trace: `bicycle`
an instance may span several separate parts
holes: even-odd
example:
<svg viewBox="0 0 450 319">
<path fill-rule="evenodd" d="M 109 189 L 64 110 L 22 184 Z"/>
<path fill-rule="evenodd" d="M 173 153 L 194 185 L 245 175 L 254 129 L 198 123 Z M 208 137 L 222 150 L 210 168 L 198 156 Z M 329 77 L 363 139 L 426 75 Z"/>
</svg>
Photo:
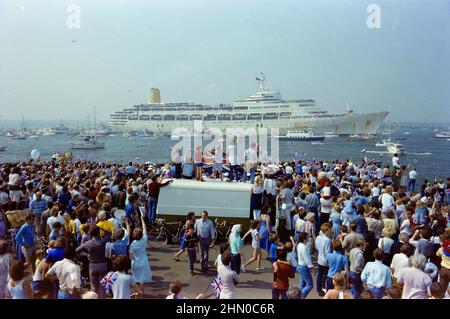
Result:
<svg viewBox="0 0 450 319">
<path fill-rule="evenodd" d="M 219 221 L 217 217 L 215 220 L 215 226 L 216 240 L 210 245 L 213 246 L 219 239 L 227 241 L 231 232 L 231 230 L 234 224 L 225 220 L 219 223 Z"/>
<path fill-rule="evenodd" d="M 148 239 L 151 243 L 152 247 L 156 248 L 160 248 L 164 245 L 166 245 L 169 243 L 169 239 L 174 244 L 180 244 L 185 232 L 182 222 L 166 222 L 165 219 L 160 218 L 155 220 L 155 225 L 148 233 Z M 168 228 L 169 225 L 178 225 L 175 233 L 172 233 Z"/>
</svg>

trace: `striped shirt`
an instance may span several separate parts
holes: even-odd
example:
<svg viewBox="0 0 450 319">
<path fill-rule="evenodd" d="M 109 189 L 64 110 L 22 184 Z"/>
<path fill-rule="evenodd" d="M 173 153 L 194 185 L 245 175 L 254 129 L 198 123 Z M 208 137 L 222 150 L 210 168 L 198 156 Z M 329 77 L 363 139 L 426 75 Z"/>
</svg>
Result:
<svg viewBox="0 0 450 319">
<path fill-rule="evenodd" d="M 30 203 L 30 208 L 32 212 L 36 214 L 40 214 L 45 210 L 47 209 L 47 201 L 43 199 L 39 199 L 41 200 L 32 200 Z"/>
</svg>

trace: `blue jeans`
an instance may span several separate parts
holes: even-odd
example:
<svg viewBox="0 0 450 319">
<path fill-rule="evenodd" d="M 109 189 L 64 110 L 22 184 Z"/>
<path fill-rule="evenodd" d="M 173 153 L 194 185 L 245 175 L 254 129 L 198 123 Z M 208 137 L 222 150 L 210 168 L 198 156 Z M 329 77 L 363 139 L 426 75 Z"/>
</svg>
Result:
<svg viewBox="0 0 450 319">
<path fill-rule="evenodd" d="M 334 288 L 333 281 L 333 279 L 331 277 L 327 276 L 326 279 L 326 289 L 327 291 Z"/>
<path fill-rule="evenodd" d="M 349 280 L 351 284 L 353 287 L 350 289 L 352 293 L 354 299 L 360 299 L 360 296 L 363 290 L 363 283 L 361 280 L 361 275 L 355 272 L 351 271 L 349 273 Z"/>
<path fill-rule="evenodd" d="M 196 260 L 196 250 L 195 248 L 193 249 L 187 249 L 188 253 L 189 265 L 190 272 L 193 273 L 194 271 L 194 264 Z"/>
<path fill-rule="evenodd" d="M 148 217 L 150 222 L 155 220 L 156 218 L 156 211 L 158 199 L 155 197 L 149 197 L 148 200 L 148 204 L 149 208 Z"/>
<path fill-rule="evenodd" d="M 323 293 L 322 288 L 325 288 L 325 284 L 328 271 L 329 267 L 327 266 L 318 265 L 318 271 L 316 277 L 316 289 L 318 293 Z"/>
<path fill-rule="evenodd" d="M 58 299 L 80 299 L 80 296 L 78 295 L 70 294 L 70 293 L 59 290 L 58 293 Z"/>
<path fill-rule="evenodd" d="M 408 191 L 410 192 L 414 192 L 415 188 L 415 185 L 416 179 L 409 179 L 408 184 Z"/>
<path fill-rule="evenodd" d="M 313 288 L 313 281 L 309 268 L 306 266 L 298 266 L 298 271 L 300 275 L 300 278 L 299 287 L 302 291 L 302 299 L 306 299 L 306 298 L 309 293 Z"/>
<path fill-rule="evenodd" d="M 374 299 L 380 299 L 384 296 L 385 288 L 385 287 L 378 288 L 374 287 L 373 288 L 367 287 L 366 290 L 371 291 L 373 293 L 374 297 Z"/>
<path fill-rule="evenodd" d="M 251 167 L 249 171 L 250 175 L 250 184 L 253 184 L 254 183 L 255 175 L 255 168 L 253 167 Z M 247 175 L 248 172 L 244 170 L 244 174 L 243 175 L 242 180 L 245 184 L 246 181 Z"/>
</svg>

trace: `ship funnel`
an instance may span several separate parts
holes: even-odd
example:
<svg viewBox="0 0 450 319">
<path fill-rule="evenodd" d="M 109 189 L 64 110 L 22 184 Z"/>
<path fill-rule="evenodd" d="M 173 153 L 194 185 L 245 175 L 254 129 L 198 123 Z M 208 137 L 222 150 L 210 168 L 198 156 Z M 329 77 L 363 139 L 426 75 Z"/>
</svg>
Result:
<svg viewBox="0 0 450 319">
<path fill-rule="evenodd" d="M 149 94 L 148 101 L 147 99 L 147 104 L 160 104 L 161 102 L 160 94 L 160 90 L 157 88 L 151 88 Z"/>
</svg>

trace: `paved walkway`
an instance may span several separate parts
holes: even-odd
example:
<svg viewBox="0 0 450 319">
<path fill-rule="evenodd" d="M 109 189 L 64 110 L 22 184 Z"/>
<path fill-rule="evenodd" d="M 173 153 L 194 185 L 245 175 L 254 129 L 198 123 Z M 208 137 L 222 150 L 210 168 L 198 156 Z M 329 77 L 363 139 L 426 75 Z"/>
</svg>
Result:
<svg viewBox="0 0 450 319">
<path fill-rule="evenodd" d="M 153 274 L 153 282 L 146 285 L 144 298 L 165 298 L 168 294 L 169 285 L 171 281 L 180 280 L 183 286 L 182 295 L 188 298 L 195 298 L 198 294 L 203 293 L 209 298 L 215 298 L 210 283 L 216 274 L 213 263 L 219 253 L 219 244 L 210 250 L 210 271 L 207 275 L 200 272 L 201 267 L 199 263 L 195 263 L 195 276 L 191 276 L 188 267 L 188 262 L 187 258 L 183 253 L 180 257 L 181 261 L 177 262 L 173 260 L 173 257 L 178 250 L 180 246 L 168 245 L 158 249 L 154 248 L 148 248 L 149 260 Z M 238 299 L 271 299 L 271 288 L 273 277 L 270 261 L 263 259 L 260 265 L 265 269 L 260 271 L 255 271 L 256 266 L 256 262 L 250 265 L 246 272 L 240 274 L 240 283 L 237 287 L 236 292 Z M 249 244 L 244 246 L 243 253 L 245 260 L 250 258 L 252 254 L 252 250 Z M 307 299 L 320 299 L 313 288 Z M 291 285 L 298 285 L 299 278 L 299 274 L 296 272 L 296 278 L 291 280 Z M 265 251 L 262 256 L 265 258 Z"/>
</svg>

